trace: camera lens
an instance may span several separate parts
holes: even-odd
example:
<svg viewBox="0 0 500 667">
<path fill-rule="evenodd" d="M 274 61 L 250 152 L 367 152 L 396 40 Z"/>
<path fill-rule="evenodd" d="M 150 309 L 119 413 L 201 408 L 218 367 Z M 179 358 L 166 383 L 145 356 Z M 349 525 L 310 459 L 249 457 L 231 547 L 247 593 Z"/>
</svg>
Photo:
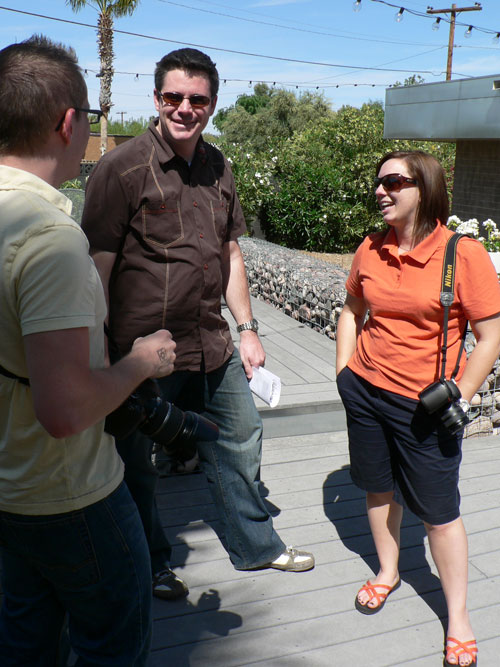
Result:
<svg viewBox="0 0 500 667">
<path fill-rule="evenodd" d="M 449 406 L 441 415 L 441 420 L 443 424 L 452 435 L 457 433 L 466 426 L 469 421 L 467 414 L 465 413 L 457 402 L 452 402 Z"/>
</svg>

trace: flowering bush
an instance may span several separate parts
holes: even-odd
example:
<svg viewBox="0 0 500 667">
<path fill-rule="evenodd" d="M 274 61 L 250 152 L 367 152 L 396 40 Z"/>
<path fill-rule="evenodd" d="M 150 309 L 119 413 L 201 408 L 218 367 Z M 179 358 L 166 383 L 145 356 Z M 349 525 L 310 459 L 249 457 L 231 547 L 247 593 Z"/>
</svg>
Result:
<svg viewBox="0 0 500 667">
<path fill-rule="evenodd" d="M 496 252 L 500 251 L 500 231 L 498 231 L 496 224 L 493 220 L 488 219 L 480 223 L 477 219 L 473 218 L 466 221 L 463 221 L 453 214 L 448 220 L 447 226 L 461 234 L 466 234 L 476 239 L 481 242 L 488 252 Z"/>
<path fill-rule="evenodd" d="M 241 128 L 239 135 L 226 134 L 227 124 L 215 142 L 230 161 L 236 184 L 236 188 L 251 234 L 253 221 L 258 221 L 267 240 L 292 248 L 326 252 L 352 252 L 367 233 L 384 227 L 373 189 L 374 170 L 379 159 L 390 150 L 405 150 L 422 149 L 436 156 L 445 168 L 451 189 L 455 149 L 454 144 L 397 140 L 388 141 L 383 138 L 384 110 L 381 103 L 372 102 L 359 108 L 343 107 L 335 113 L 313 114 L 313 121 L 293 125 L 293 131 L 280 136 L 268 132 L 268 126 L 260 126 L 251 137 Z"/>
</svg>

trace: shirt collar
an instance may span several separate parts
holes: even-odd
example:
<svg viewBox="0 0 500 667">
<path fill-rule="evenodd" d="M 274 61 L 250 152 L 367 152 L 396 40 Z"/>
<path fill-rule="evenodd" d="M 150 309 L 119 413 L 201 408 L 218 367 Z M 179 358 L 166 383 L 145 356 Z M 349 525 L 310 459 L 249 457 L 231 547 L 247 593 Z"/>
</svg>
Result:
<svg viewBox="0 0 500 667">
<path fill-rule="evenodd" d="M 422 265 L 426 264 L 435 251 L 442 245 L 446 244 L 447 238 L 446 232 L 447 228 L 438 221 L 433 231 L 415 247 L 411 250 L 405 253 L 405 257 L 410 257 L 415 261 Z M 392 255 L 399 258 L 397 238 L 393 227 L 391 227 L 385 237 L 382 246 L 385 249 Z"/>
<path fill-rule="evenodd" d="M 148 129 L 152 134 L 157 151 L 157 155 L 161 164 L 165 164 L 178 157 L 169 144 L 159 133 L 158 128 L 159 119 L 158 118 L 150 122 Z M 206 152 L 205 143 L 202 136 L 199 137 L 191 165 L 199 158 L 203 165 L 206 161 Z"/>
<path fill-rule="evenodd" d="M 72 203 L 62 192 L 58 190 L 41 178 L 28 171 L 4 165 L 0 165 L 0 191 L 18 190 L 22 190 L 33 193 L 41 197 L 69 216 L 71 215 L 72 207 Z"/>
</svg>

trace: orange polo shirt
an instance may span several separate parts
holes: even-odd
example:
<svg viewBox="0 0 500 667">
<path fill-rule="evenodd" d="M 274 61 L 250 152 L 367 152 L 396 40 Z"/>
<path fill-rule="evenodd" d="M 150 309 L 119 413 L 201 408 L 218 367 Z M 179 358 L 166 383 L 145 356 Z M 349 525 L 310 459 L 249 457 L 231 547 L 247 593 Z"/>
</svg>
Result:
<svg viewBox="0 0 500 667">
<path fill-rule="evenodd" d="M 375 386 L 416 400 L 420 391 L 431 383 L 439 379 L 441 370 L 440 349 L 442 345 L 443 309 L 439 300 L 444 255 L 446 243 L 453 231 L 438 223 L 433 232 L 411 251 L 398 255 L 397 239 L 393 229 L 368 235 L 356 252 L 346 286 L 347 291 L 353 296 L 364 299 L 369 310 L 369 316 L 358 339 L 355 352 L 348 363 L 349 368 Z M 500 286 L 497 275 L 484 247 L 475 239 L 463 238 L 458 242 L 455 277 L 455 299 L 449 314 L 446 376 L 449 380 L 456 363 L 465 321 L 479 320 L 500 312 Z M 461 376 L 465 363 L 464 352 L 457 380 Z"/>
</svg>

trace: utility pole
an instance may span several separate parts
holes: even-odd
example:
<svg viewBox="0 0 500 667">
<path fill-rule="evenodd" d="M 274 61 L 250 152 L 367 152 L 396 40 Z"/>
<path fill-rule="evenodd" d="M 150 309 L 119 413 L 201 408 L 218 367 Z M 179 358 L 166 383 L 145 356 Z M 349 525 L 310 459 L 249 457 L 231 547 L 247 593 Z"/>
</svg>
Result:
<svg viewBox="0 0 500 667">
<path fill-rule="evenodd" d="M 448 51 L 446 76 L 446 80 L 451 80 L 452 68 L 452 62 L 454 42 L 456 15 L 459 13 L 466 11 L 478 11 L 482 10 L 482 5 L 477 1 L 473 7 L 468 7 L 458 8 L 454 2 L 451 8 L 441 9 L 433 9 L 432 7 L 428 7 L 427 14 L 451 13 Z"/>
<path fill-rule="evenodd" d="M 127 114 L 127 112 L 125 111 L 115 112 L 122 117 L 120 122 L 123 127 L 123 116 Z"/>
</svg>

